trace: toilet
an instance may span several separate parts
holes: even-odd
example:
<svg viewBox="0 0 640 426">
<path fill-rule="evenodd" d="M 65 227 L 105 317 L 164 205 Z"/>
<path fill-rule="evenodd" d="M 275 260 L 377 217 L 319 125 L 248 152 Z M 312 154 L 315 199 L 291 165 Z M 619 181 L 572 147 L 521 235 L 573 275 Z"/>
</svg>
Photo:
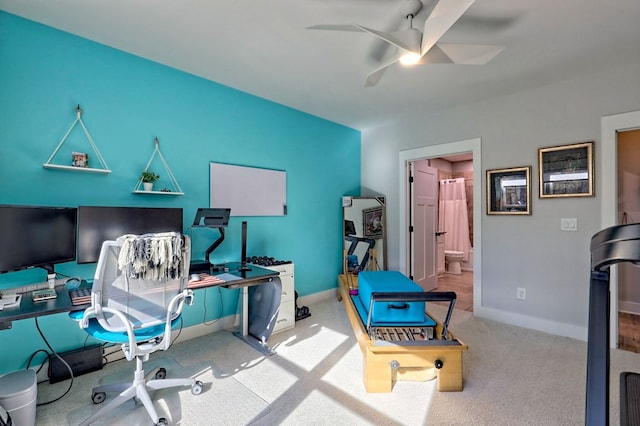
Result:
<svg viewBox="0 0 640 426">
<path fill-rule="evenodd" d="M 461 263 L 464 259 L 464 252 L 459 251 L 445 250 L 444 252 L 445 256 L 446 266 L 446 273 L 458 275 L 462 274 Z"/>
</svg>

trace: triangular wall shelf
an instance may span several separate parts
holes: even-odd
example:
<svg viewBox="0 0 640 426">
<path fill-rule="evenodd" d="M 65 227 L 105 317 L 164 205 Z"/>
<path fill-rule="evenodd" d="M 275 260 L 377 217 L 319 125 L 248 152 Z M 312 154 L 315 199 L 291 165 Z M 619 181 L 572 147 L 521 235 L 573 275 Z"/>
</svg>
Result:
<svg viewBox="0 0 640 426">
<path fill-rule="evenodd" d="M 68 170 L 97 173 L 102 173 L 106 174 L 111 172 L 96 145 L 93 139 L 81 118 L 82 110 L 78 104 L 76 108 L 76 118 L 47 161 L 43 164 L 43 168 Z M 96 158 L 102 167 L 98 168 L 53 164 L 51 162 L 54 158 L 62 146 L 73 129 L 79 122 L 87 138 L 87 139 L 93 150 Z"/>
<path fill-rule="evenodd" d="M 161 190 L 156 190 L 148 191 L 143 189 L 142 177 L 139 178 L 138 182 L 133 191 L 134 193 L 141 194 L 168 195 L 184 195 L 168 164 L 160 150 L 157 136 L 154 140 L 154 150 L 144 170 L 145 172 L 148 171 L 156 155 L 158 155 L 164 167 L 166 174 L 169 178 L 173 187 L 173 191 Z"/>
</svg>

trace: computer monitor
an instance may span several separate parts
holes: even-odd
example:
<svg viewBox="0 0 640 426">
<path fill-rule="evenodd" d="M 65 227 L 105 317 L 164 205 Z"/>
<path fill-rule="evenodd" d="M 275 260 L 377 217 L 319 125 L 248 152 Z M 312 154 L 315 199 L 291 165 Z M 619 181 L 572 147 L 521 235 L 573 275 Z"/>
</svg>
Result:
<svg viewBox="0 0 640 426">
<path fill-rule="evenodd" d="M 0 240 L 0 273 L 22 270 L 38 267 L 44 269 L 50 274 L 54 273 L 54 265 L 76 260 L 76 238 L 77 208 L 64 207 L 25 206 L 17 205 L 0 205 L 0 222 L 3 226 L 3 231 Z"/>
<path fill-rule="evenodd" d="M 124 207 L 107 206 L 79 206 L 78 211 L 78 263 L 97 263 L 103 241 L 114 240 L 123 235 L 128 234 L 140 235 L 149 233 L 170 232 L 183 232 L 183 208 Z"/>
</svg>

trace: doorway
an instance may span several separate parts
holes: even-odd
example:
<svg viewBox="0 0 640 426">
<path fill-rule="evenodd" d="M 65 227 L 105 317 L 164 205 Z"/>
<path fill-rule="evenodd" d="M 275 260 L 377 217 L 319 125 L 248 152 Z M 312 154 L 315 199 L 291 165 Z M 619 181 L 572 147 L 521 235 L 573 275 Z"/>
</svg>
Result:
<svg viewBox="0 0 640 426">
<path fill-rule="evenodd" d="M 471 220 L 473 215 L 473 163 L 472 152 L 447 156 L 413 161 L 409 162 L 409 195 L 410 223 L 408 237 L 412 241 L 410 245 L 410 277 L 427 291 L 451 291 L 457 294 L 455 308 L 472 312 L 473 305 L 473 224 Z M 431 277 L 428 287 L 420 280 L 425 270 L 430 272 L 427 276 Z M 423 226 L 430 221 L 432 226 Z"/>
<path fill-rule="evenodd" d="M 481 255 L 482 251 L 481 242 L 481 187 L 482 177 L 480 168 L 481 160 L 481 140 L 478 138 L 430 146 L 401 152 L 400 157 L 400 214 L 400 264 L 405 266 L 405 272 L 410 271 L 412 267 L 411 263 L 412 243 L 408 231 L 412 219 L 410 204 L 411 196 L 409 183 L 406 178 L 409 165 L 413 162 L 426 159 L 442 158 L 451 157 L 462 154 L 469 156 L 474 165 L 472 173 L 474 185 L 472 191 L 472 198 L 473 202 L 472 213 L 469 218 L 473 228 L 473 253 L 470 260 L 473 265 L 473 272 L 467 274 L 467 289 L 470 297 L 468 311 L 479 311 L 482 302 L 481 269 Z M 456 302 L 456 308 L 462 307 L 462 303 Z M 439 286 L 438 291 L 445 283 L 443 279 Z M 435 246 L 430 250 L 436 250 Z"/>
<path fill-rule="evenodd" d="M 624 213 L 618 211 L 617 202 L 618 194 L 617 169 L 617 142 L 619 133 L 640 128 L 640 111 L 625 113 L 602 117 L 601 128 L 602 152 L 600 156 L 600 170 L 602 170 L 602 225 L 602 229 L 619 224 L 618 215 Z M 610 339 L 610 346 L 614 348 L 618 346 L 618 311 L 618 267 L 613 265 L 610 269 L 610 336 L 616 336 L 616 339 Z"/>
<path fill-rule="evenodd" d="M 617 139 L 617 152 L 618 224 L 640 223 L 640 129 L 618 132 Z M 628 263 L 620 263 L 618 267 L 618 347 L 623 350 L 640 353 L 640 297 L 640 290 L 636 284 L 640 281 L 640 268 Z"/>
</svg>

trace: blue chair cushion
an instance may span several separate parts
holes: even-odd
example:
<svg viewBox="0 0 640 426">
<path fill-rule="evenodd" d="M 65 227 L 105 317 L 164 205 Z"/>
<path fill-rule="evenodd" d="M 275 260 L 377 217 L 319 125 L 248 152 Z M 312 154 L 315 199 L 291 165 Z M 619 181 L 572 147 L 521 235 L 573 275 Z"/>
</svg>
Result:
<svg viewBox="0 0 640 426">
<path fill-rule="evenodd" d="M 85 330 L 88 334 L 101 341 L 113 343 L 128 343 L 129 340 L 126 332 L 113 332 L 105 330 L 99 323 L 97 319 L 91 318 L 88 326 Z M 162 324 L 152 327 L 134 330 L 136 342 L 146 342 L 164 334 L 165 326 Z M 84 311 L 74 311 L 69 313 L 70 318 L 80 322 L 84 314 Z M 180 316 L 179 316 L 173 320 L 171 325 L 173 329 L 180 320 Z"/>
</svg>

